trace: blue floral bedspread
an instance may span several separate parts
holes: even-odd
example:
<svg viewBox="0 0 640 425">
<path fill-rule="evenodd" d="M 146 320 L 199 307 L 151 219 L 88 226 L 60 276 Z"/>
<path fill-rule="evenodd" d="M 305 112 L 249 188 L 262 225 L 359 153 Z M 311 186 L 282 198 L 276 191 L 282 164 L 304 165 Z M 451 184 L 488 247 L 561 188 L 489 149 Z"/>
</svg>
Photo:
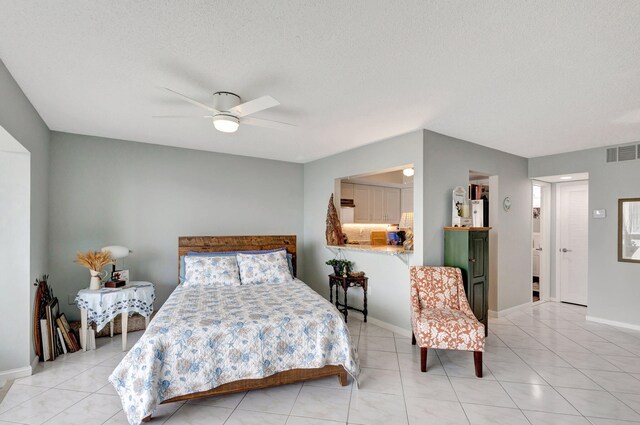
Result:
<svg viewBox="0 0 640 425">
<path fill-rule="evenodd" d="M 342 316 L 335 307 L 301 281 L 296 280 L 289 283 L 277 284 L 248 285 L 218 288 L 209 286 L 189 287 L 178 286 L 151 322 L 147 330 L 108 378 L 120 396 L 124 411 L 131 424 L 138 424 L 164 400 L 186 394 L 208 390 L 229 382 L 244 379 L 257 379 L 295 368 L 318 368 L 328 365 L 342 365 L 349 374 L 356 378 L 359 372 L 358 358 Z"/>
</svg>

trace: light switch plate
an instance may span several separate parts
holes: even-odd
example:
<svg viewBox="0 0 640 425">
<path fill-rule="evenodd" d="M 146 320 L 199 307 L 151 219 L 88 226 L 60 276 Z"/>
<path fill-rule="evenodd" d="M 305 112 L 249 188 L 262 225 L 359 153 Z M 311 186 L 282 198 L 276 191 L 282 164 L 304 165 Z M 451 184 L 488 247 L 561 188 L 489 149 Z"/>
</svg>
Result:
<svg viewBox="0 0 640 425">
<path fill-rule="evenodd" d="M 606 209 L 594 209 L 592 213 L 592 217 L 595 219 L 599 219 L 606 218 Z"/>
</svg>

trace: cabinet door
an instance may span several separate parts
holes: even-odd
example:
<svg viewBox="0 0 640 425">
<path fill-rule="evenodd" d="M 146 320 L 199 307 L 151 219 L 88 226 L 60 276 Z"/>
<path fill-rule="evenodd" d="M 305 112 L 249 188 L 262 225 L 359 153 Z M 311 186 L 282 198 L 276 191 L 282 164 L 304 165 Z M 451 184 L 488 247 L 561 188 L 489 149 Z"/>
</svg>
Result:
<svg viewBox="0 0 640 425">
<path fill-rule="evenodd" d="M 381 187 L 373 186 L 369 186 L 369 195 L 370 221 L 374 223 L 385 223 L 385 205 L 384 198 L 385 188 Z"/>
<path fill-rule="evenodd" d="M 398 224 L 400 222 L 401 214 L 401 194 L 400 189 L 394 188 L 385 188 L 384 191 L 385 217 L 385 222 L 394 224 Z"/>
<path fill-rule="evenodd" d="M 469 232 L 469 258 L 468 281 L 468 296 L 472 310 L 479 321 L 485 321 L 487 317 L 488 275 L 488 244 L 486 232 Z"/>
<path fill-rule="evenodd" d="M 366 223 L 370 222 L 370 217 L 369 186 L 358 185 L 354 185 L 354 204 L 355 202 L 354 221 L 357 223 Z"/>
<path fill-rule="evenodd" d="M 410 212 L 414 212 L 413 201 L 413 188 L 406 188 L 401 190 L 401 213 Z"/>
<path fill-rule="evenodd" d="M 341 183 L 341 199 L 354 199 L 354 184 L 350 183 Z"/>
</svg>

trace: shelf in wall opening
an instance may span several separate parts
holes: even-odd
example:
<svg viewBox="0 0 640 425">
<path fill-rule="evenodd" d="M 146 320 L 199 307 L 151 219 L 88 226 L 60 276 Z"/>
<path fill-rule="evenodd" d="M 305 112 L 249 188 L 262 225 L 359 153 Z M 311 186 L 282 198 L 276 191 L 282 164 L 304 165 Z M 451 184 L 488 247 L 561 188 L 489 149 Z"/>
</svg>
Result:
<svg viewBox="0 0 640 425">
<path fill-rule="evenodd" d="M 409 265 L 409 255 L 413 253 L 413 250 L 406 250 L 402 247 L 385 245 L 352 245 L 342 245 L 338 246 L 334 245 L 327 245 L 326 248 L 336 255 L 339 251 L 349 251 L 370 253 L 388 255 L 394 256 L 401 260 L 405 265 Z"/>
</svg>

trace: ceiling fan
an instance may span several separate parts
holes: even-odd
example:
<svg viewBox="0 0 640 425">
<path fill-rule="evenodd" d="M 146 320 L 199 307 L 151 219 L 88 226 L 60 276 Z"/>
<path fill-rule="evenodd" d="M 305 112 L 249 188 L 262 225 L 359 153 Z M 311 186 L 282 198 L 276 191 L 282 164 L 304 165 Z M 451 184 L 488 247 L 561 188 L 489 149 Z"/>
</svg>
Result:
<svg viewBox="0 0 640 425">
<path fill-rule="evenodd" d="M 282 122 L 270 120 L 260 119 L 247 116 L 258 112 L 281 104 L 270 96 L 264 96 L 247 102 L 241 103 L 241 98 L 234 93 L 221 91 L 213 93 L 213 106 L 210 106 L 168 88 L 162 88 L 182 98 L 186 101 L 209 111 L 211 115 L 197 116 L 173 115 L 154 116 L 154 118 L 200 118 L 212 119 L 214 127 L 221 132 L 232 133 L 238 130 L 240 123 L 250 125 L 281 129 L 285 129 L 295 127 L 294 125 Z"/>
</svg>

